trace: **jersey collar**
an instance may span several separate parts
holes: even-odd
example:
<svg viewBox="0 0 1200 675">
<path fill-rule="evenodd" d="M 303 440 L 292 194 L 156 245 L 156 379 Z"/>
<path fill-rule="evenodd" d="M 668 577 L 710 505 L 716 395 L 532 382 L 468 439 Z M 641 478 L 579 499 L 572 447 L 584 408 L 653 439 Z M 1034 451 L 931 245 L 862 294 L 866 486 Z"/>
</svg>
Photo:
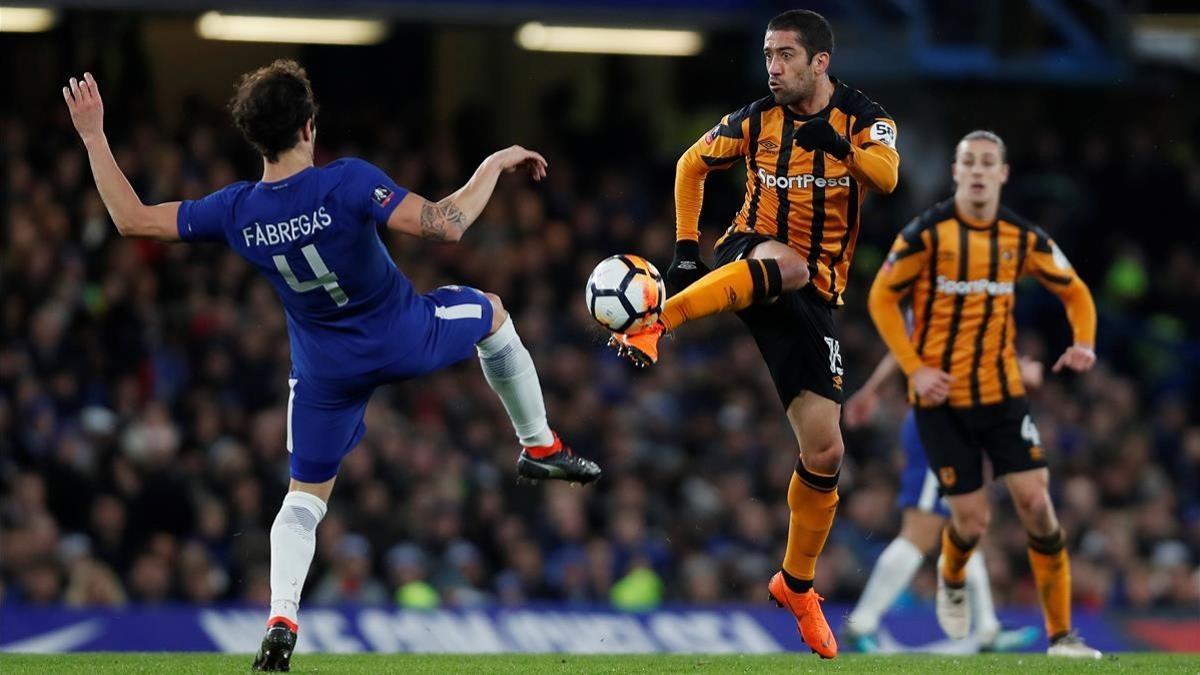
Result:
<svg viewBox="0 0 1200 675">
<path fill-rule="evenodd" d="M 288 186 L 297 182 L 303 179 L 311 172 L 316 169 L 315 165 L 311 165 L 285 178 L 275 181 L 260 181 L 255 185 L 255 189 L 267 191 L 273 191 L 287 188 Z"/>
<path fill-rule="evenodd" d="M 955 205 L 954 210 L 955 218 L 960 224 L 971 229 L 980 230 L 988 230 L 995 226 L 999 220 L 999 209 L 996 217 L 989 221 L 975 219 L 963 213 Z"/>
<path fill-rule="evenodd" d="M 829 76 L 832 86 L 833 84 L 834 90 L 827 105 L 818 112 L 811 114 L 801 114 L 796 112 L 789 106 L 783 106 L 785 114 L 788 118 L 795 121 L 804 122 L 817 118 L 828 118 L 831 111 L 840 104 L 843 96 L 843 92 L 846 86 L 835 77 Z"/>
</svg>

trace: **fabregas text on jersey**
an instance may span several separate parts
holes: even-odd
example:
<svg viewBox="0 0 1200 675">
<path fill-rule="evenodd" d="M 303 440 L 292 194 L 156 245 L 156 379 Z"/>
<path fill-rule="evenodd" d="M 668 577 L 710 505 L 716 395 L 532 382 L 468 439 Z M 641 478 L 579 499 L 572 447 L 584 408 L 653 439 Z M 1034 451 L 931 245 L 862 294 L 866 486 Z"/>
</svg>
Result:
<svg viewBox="0 0 1200 675">
<path fill-rule="evenodd" d="M 242 232 L 246 246 L 276 245 L 294 241 L 329 226 L 333 221 L 323 205 L 311 214 L 302 214 L 281 222 L 263 224 L 259 223 L 243 228 Z"/>
</svg>

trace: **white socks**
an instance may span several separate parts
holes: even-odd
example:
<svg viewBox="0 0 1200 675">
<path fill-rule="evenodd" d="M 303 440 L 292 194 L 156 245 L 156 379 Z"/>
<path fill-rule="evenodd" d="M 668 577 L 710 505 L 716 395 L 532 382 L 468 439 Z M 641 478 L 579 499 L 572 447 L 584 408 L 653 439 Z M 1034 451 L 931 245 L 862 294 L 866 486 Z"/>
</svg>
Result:
<svg viewBox="0 0 1200 675">
<path fill-rule="evenodd" d="M 983 553 L 977 545 L 966 566 L 966 583 L 972 615 L 972 624 L 976 634 L 980 636 L 986 641 L 993 640 L 1000 629 L 1000 623 L 994 607 L 989 578 Z"/>
<path fill-rule="evenodd" d="M 858 603 L 848 618 L 848 626 L 855 633 L 861 635 L 877 632 L 881 617 L 888 610 L 902 590 L 907 587 L 925 558 L 910 541 L 898 536 L 888 546 L 879 557 Z M 995 611 L 986 565 L 982 551 L 976 549 L 972 554 L 966 566 L 966 585 L 976 634 L 992 640 L 1001 627 Z"/>
<path fill-rule="evenodd" d="M 530 354 L 521 341 L 510 316 L 496 332 L 479 341 L 476 346 L 485 378 L 500 398 L 512 422 L 522 447 L 545 446 L 552 444 L 554 439 L 547 422 L 545 406 L 536 370 Z"/>
<path fill-rule="evenodd" d="M 924 556 L 911 542 L 902 537 L 896 537 L 883 551 L 875 565 L 858 603 L 848 618 L 848 626 L 855 634 L 864 635 L 873 633 L 877 630 L 882 615 L 888 610 L 902 590 L 906 588 L 923 562 Z"/>
<path fill-rule="evenodd" d="M 285 497 L 270 532 L 271 550 L 270 584 L 271 588 L 271 612 L 268 618 L 283 617 L 296 624 L 299 599 L 315 550 L 315 534 L 318 523 L 323 519 L 327 508 L 326 503 L 316 496 L 305 492 L 291 491 Z"/>
</svg>

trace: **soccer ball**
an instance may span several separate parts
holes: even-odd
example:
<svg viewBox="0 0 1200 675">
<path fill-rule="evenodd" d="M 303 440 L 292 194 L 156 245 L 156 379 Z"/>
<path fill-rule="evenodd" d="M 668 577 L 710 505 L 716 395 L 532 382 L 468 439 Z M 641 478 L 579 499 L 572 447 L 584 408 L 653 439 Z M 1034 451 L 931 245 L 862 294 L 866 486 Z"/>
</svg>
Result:
<svg viewBox="0 0 1200 675">
<path fill-rule="evenodd" d="M 613 255 L 600 262 L 595 268 L 587 281 L 585 297 L 589 311 L 596 321 L 613 332 L 636 332 L 653 324 L 658 318 L 660 309 L 665 299 L 665 288 L 660 274 L 653 264 L 641 257 L 630 254 Z"/>
</svg>

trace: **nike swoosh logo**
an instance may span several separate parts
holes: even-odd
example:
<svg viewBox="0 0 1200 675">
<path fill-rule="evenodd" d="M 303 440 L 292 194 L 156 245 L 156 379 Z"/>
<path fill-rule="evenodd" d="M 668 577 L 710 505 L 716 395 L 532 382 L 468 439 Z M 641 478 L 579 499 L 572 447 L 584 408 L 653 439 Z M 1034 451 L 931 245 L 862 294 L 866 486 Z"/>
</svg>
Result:
<svg viewBox="0 0 1200 675">
<path fill-rule="evenodd" d="M 74 624 L 4 645 L 0 648 L 0 652 L 49 653 L 59 653 L 77 650 L 103 633 L 103 626 L 101 620 L 93 619 Z"/>
</svg>

